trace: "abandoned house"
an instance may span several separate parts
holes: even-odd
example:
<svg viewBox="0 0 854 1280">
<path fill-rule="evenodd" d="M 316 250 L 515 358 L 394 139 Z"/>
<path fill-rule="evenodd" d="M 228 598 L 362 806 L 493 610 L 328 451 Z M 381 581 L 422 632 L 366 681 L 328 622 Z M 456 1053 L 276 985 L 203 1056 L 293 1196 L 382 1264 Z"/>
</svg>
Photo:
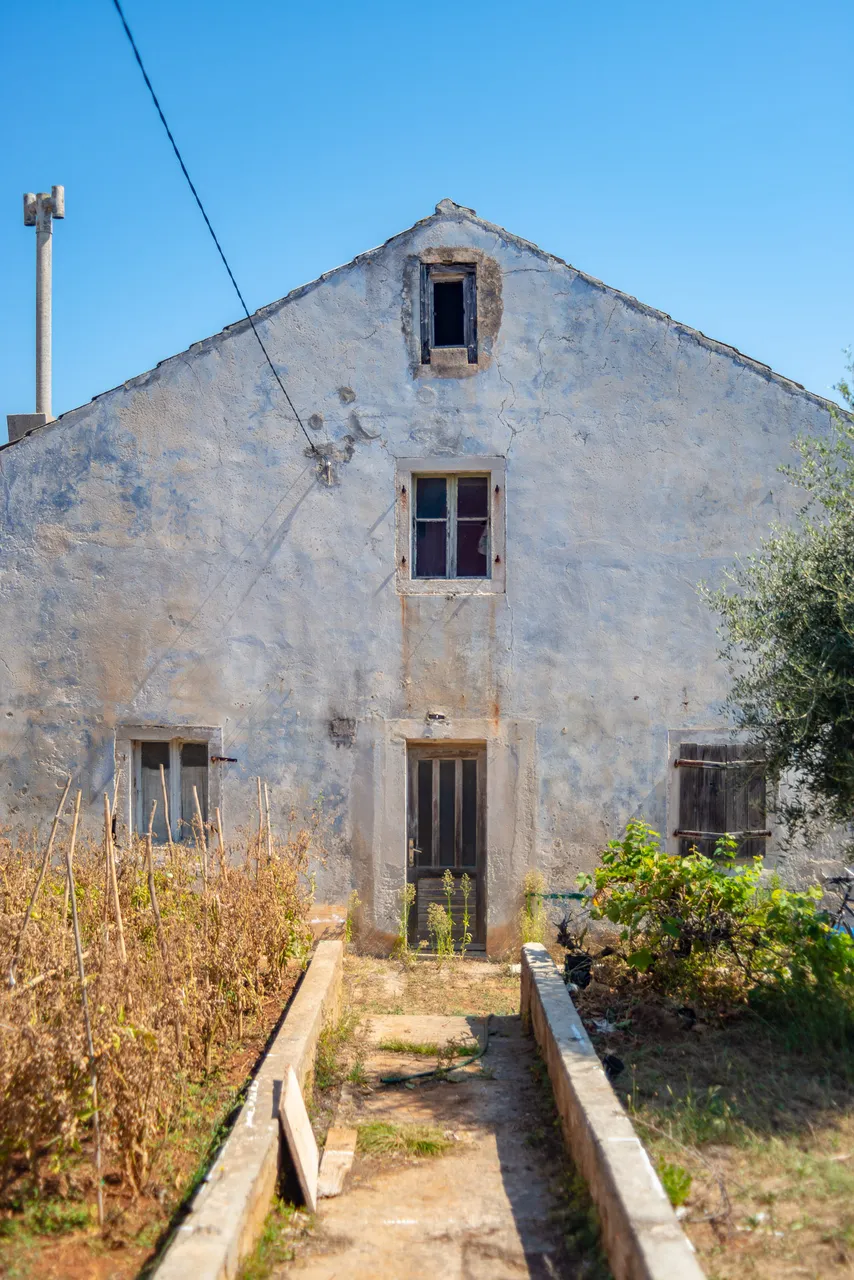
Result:
<svg viewBox="0 0 854 1280">
<path fill-rule="evenodd" d="M 355 886 L 377 930 L 395 933 L 402 885 L 415 881 L 414 932 L 421 932 L 445 868 L 475 881 L 477 943 L 499 950 L 513 925 L 525 870 L 539 867 L 555 890 L 567 890 L 632 816 L 646 817 L 676 849 L 728 829 L 743 832 L 743 850 L 779 857 L 760 769 L 746 763 L 722 716 L 727 674 L 717 659 L 716 623 L 695 592 L 792 509 L 780 472 L 797 434 L 827 430 L 829 403 L 730 348 L 611 288 L 446 199 L 415 227 L 259 311 L 254 320 L 305 428 L 304 433 L 271 374 L 249 324 L 243 321 L 1 448 L 0 824 L 46 827 L 62 780 L 73 769 L 94 827 L 119 764 L 118 820 L 140 830 L 165 770 L 175 825 L 189 831 L 193 786 L 230 831 L 255 822 L 255 777 L 269 781 L 277 815 L 322 798 L 330 853 L 317 870 L 318 898 L 340 903 Z"/>
</svg>

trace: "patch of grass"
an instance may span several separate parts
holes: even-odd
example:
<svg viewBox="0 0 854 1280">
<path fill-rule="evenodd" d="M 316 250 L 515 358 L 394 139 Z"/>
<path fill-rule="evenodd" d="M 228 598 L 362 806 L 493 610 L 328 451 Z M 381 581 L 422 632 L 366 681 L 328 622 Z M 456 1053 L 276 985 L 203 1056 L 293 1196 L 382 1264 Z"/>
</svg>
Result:
<svg viewBox="0 0 854 1280">
<path fill-rule="evenodd" d="M 687 1200 L 693 1180 L 692 1175 L 682 1166 L 668 1161 L 660 1156 L 656 1167 L 663 1186 L 673 1207 L 679 1207 Z"/>
<path fill-rule="evenodd" d="M 309 1227 L 310 1219 L 303 1211 L 277 1198 L 267 1217 L 263 1231 L 252 1254 L 244 1263 L 239 1274 L 241 1280 L 267 1280 L 275 1267 L 292 1261 L 295 1255 L 294 1237 Z"/>
<path fill-rule="evenodd" d="M 444 1046 L 434 1042 L 412 1042 L 398 1038 L 393 1038 L 380 1043 L 378 1048 L 382 1051 L 421 1056 L 445 1056 L 449 1054 L 460 1057 L 471 1056 L 477 1049 L 477 1044 L 473 1043 L 467 1045 L 455 1042 L 450 1042 Z"/>
<path fill-rule="evenodd" d="M 26 1235 L 57 1236 L 85 1229 L 93 1224 L 88 1206 L 84 1203 L 62 1200 L 34 1198 L 22 1207 L 22 1212 L 14 1217 L 0 1220 L 0 1237 L 12 1237 Z"/>
<path fill-rule="evenodd" d="M 368 1084 L 368 1077 L 363 1064 L 361 1060 L 357 1060 L 352 1066 L 346 1078 L 348 1083 L 352 1084 L 360 1088 L 365 1088 Z"/>
<path fill-rule="evenodd" d="M 398 1125 L 393 1123 L 376 1121 L 359 1125 L 357 1150 L 362 1154 L 370 1155 L 401 1154 L 421 1157 L 438 1156 L 444 1154 L 452 1144 L 440 1129 L 427 1125 Z"/>
<path fill-rule="evenodd" d="M 345 1009 L 338 1021 L 325 1025 L 319 1037 L 315 1062 L 314 1085 L 317 1090 L 325 1092 L 341 1084 L 347 1075 L 346 1058 L 346 1050 L 354 1039 L 359 1020 L 358 1014 L 352 1009 Z"/>
</svg>

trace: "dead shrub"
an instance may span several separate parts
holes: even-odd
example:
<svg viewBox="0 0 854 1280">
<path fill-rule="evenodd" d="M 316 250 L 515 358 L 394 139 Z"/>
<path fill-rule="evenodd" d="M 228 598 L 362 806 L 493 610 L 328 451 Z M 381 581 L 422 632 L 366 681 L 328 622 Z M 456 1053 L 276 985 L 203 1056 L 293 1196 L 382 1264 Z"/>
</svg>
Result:
<svg viewBox="0 0 854 1280">
<path fill-rule="evenodd" d="M 281 840 L 252 837 L 245 849 L 210 850 L 203 861 L 200 848 L 184 844 L 154 849 L 150 878 L 144 839 L 116 851 L 117 888 L 127 960 L 122 960 L 103 842 L 78 840 L 74 858 L 75 897 L 82 939 L 97 1072 L 99 1113 L 105 1155 L 135 1193 L 145 1189 L 168 1135 L 185 1106 L 188 1087 L 214 1069 L 226 1046 L 244 1035 L 244 1025 L 281 986 L 289 965 L 305 963 L 310 950 L 308 857 L 317 833 L 316 820 Z M 38 1189 L 51 1168 L 89 1142 L 94 1109 L 63 852 L 57 849 L 28 924 L 13 987 L 8 976 L 43 855 L 39 849 L 0 838 L 0 954 L 3 958 L 3 986 L 0 995 L 0 1194 L 22 1180 Z"/>
</svg>

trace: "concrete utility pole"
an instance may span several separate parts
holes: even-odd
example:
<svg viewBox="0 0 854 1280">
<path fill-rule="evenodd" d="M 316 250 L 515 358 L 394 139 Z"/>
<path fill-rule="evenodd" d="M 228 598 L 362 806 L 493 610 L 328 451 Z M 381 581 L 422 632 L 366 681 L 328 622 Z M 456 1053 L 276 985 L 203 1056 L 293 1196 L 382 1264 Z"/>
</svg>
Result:
<svg viewBox="0 0 854 1280">
<path fill-rule="evenodd" d="M 51 347 L 52 289 L 52 218 L 64 219 L 64 186 L 53 186 L 51 195 L 26 193 L 23 198 L 25 226 L 36 226 L 36 413 L 45 415 L 46 421 L 52 421 L 51 398 L 52 351 Z"/>
<path fill-rule="evenodd" d="M 18 439 L 28 431 L 53 420 L 51 401 L 52 357 L 52 218 L 65 218 L 64 186 L 53 186 L 50 195 L 46 193 L 25 193 L 23 197 L 24 225 L 36 227 L 36 414 L 7 415 L 9 441 Z"/>
</svg>

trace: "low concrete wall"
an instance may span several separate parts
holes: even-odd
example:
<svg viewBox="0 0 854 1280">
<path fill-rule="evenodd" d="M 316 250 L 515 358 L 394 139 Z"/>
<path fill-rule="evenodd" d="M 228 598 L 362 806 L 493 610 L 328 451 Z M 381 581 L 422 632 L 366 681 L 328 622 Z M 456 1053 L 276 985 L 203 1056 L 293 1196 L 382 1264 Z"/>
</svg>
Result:
<svg viewBox="0 0 854 1280">
<path fill-rule="evenodd" d="M 337 1016 L 340 1006 L 343 972 L 343 943 L 334 941 L 318 942 L 311 962 L 293 1002 L 249 1090 L 247 1098 L 228 1139 L 156 1271 L 157 1280 L 231 1280 L 257 1240 L 276 1190 L 280 1156 L 279 1100 L 287 1065 L 292 1065 L 303 1090 L 312 1073 L 317 1043 L 323 1024 Z"/>
<path fill-rule="evenodd" d="M 573 1159 L 587 1183 L 600 1216 L 604 1248 L 616 1280 L 704 1280 L 691 1245 L 681 1229 L 666 1194 L 629 1119 L 611 1087 L 560 974 L 543 945 L 529 943 L 522 948 L 522 1019 L 532 1029 L 547 1065 L 564 1134 Z"/>
</svg>

